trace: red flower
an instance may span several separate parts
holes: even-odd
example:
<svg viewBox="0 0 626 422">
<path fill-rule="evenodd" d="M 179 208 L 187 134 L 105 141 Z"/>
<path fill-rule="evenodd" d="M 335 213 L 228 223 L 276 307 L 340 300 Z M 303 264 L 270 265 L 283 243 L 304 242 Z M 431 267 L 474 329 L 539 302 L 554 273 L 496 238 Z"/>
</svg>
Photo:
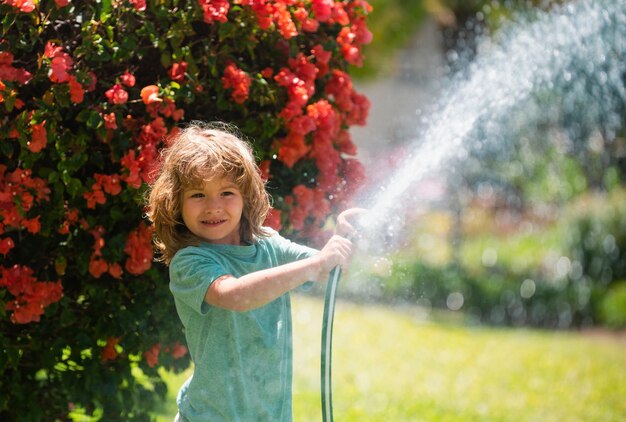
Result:
<svg viewBox="0 0 626 422">
<path fill-rule="evenodd" d="M 350 155 L 357 155 L 357 149 L 352 141 L 351 137 L 350 132 L 345 130 L 340 132 L 335 141 L 335 143 L 339 149 L 340 152 Z"/>
<path fill-rule="evenodd" d="M 271 208 L 269 212 L 263 225 L 266 226 L 273 228 L 275 230 L 280 231 L 282 228 L 281 215 L 281 211 L 277 209 L 273 208 Z"/>
<path fill-rule="evenodd" d="M 325 22 L 331 17 L 334 0 L 312 0 L 311 5 L 314 14 L 317 20 L 321 22 Z"/>
<path fill-rule="evenodd" d="M 6 256 L 10 251 L 15 246 L 13 241 L 12 238 L 8 237 L 6 238 L 0 239 L 0 254 Z"/>
<path fill-rule="evenodd" d="M 174 81 L 178 81 L 179 82 L 184 80 L 185 78 L 185 73 L 187 69 L 187 63 L 183 61 L 179 62 L 181 63 L 174 63 L 171 68 L 169 73 L 172 80 Z"/>
<path fill-rule="evenodd" d="M 215 21 L 223 23 L 227 21 L 227 14 L 229 10 L 230 5 L 228 0 L 198 0 L 198 2 L 201 7 L 203 11 L 203 18 L 206 23 L 211 24 Z"/>
<path fill-rule="evenodd" d="M 94 253 L 91 257 L 88 270 L 91 275 L 95 278 L 100 278 L 108 269 L 108 264 L 103 258 L 99 256 Z"/>
<path fill-rule="evenodd" d="M 47 58 L 51 59 L 63 53 L 63 48 L 60 46 L 58 46 L 53 42 L 48 41 L 45 46 L 44 50 L 44 54 Z"/>
<path fill-rule="evenodd" d="M 127 170 L 127 173 L 121 175 L 121 179 L 125 182 L 131 187 L 137 189 L 141 187 L 142 183 L 142 179 L 140 175 L 141 168 L 139 162 L 135 157 L 136 155 L 135 150 L 130 150 L 120 161 L 121 165 Z"/>
<path fill-rule="evenodd" d="M 369 99 L 365 96 L 353 91 L 351 94 L 351 100 L 353 105 L 350 110 L 347 117 L 346 122 L 349 125 L 365 125 L 368 117 L 369 111 L 371 105 Z"/>
<path fill-rule="evenodd" d="M 35 321 L 39 321 L 47 306 L 60 300 L 62 296 L 62 286 L 60 282 L 40 282 L 33 275 L 33 270 L 25 266 L 14 265 L 12 268 L 0 268 L 0 287 L 4 286 L 15 299 L 8 301 L 5 305 L 5 311 L 12 311 L 11 320 L 14 323 L 18 323 L 23 324 Z"/>
<path fill-rule="evenodd" d="M 355 159 L 346 159 L 344 162 L 344 174 L 345 178 L 348 182 L 348 187 L 353 191 L 357 190 L 358 188 L 362 187 L 367 178 L 365 168 L 361 162 Z"/>
<path fill-rule="evenodd" d="M 109 264 L 109 269 L 108 267 L 109 274 L 113 277 L 120 280 L 123 273 L 123 270 L 120 264 L 116 263 L 112 263 L 114 264 Z"/>
<path fill-rule="evenodd" d="M 34 234 L 38 233 L 41 229 L 41 224 L 39 221 L 40 216 L 30 219 L 23 219 L 21 223 L 22 227 L 26 228 L 30 233 Z"/>
<path fill-rule="evenodd" d="M 103 115 L 104 123 L 105 128 L 111 130 L 115 130 L 118 128 L 115 113 L 111 112 L 111 113 Z"/>
<path fill-rule="evenodd" d="M 38 153 L 46 146 L 47 142 L 47 132 L 45 126 L 46 121 L 40 122 L 42 123 L 32 125 L 32 129 L 31 138 L 27 145 L 29 150 L 34 153 Z"/>
<path fill-rule="evenodd" d="M 314 46 L 311 52 L 314 56 L 316 60 L 316 65 L 318 69 L 318 74 L 320 77 L 326 75 L 329 71 L 329 66 L 328 64 L 332 55 L 331 51 L 327 51 L 319 44 Z"/>
<path fill-rule="evenodd" d="M 304 136 L 291 131 L 286 137 L 279 141 L 278 159 L 290 168 L 298 161 L 305 156 L 309 149 L 305 142 Z"/>
<path fill-rule="evenodd" d="M 70 0 L 55 0 L 55 5 L 56 3 L 57 8 L 62 8 L 67 6 L 70 4 Z"/>
<path fill-rule="evenodd" d="M 4 0 L 4 3 L 14 7 L 18 8 L 21 12 L 28 13 L 32 12 L 35 8 L 35 4 L 33 0 Z"/>
<path fill-rule="evenodd" d="M 151 240 L 153 229 L 142 222 L 137 228 L 128 235 L 125 248 L 124 250 L 129 257 L 126 261 L 125 268 L 130 274 L 139 275 L 150 269 L 153 257 L 153 252 Z"/>
<path fill-rule="evenodd" d="M 101 353 L 101 360 L 104 362 L 111 360 L 115 360 L 117 358 L 118 354 L 115 347 L 120 341 L 122 337 L 108 337 L 106 343 L 106 344 Z"/>
<path fill-rule="evenodd" d="M 188 350 L 186 346 L 180 344 L 179 342 L 175 342 L 172 347 L 172 353 L 171 351 L 172 356 L 174 359 L 178 359 L 184 356 L 188 353 Z"/>
<path fill-rule="evenodd" d="M 278 28 L 280 33 L 285 39 L 289 39 L 293 37 L 298 35 L 297 29 L 292 19 L 289 11 L 287 8 L 286 4 L 277 2 L 278 3 L 274 3 L 274 21 Z"/>
<path fill-rule="evenodd" d="M 318 128 L 324 131 L 332 132 L 336 129 L 339 122 L 337 118 L 336 113 L 331 104 L 326 100 L 320 100 L 307 106 L 307 115 L 311 117 Z"/>
<path fill-rule="evenodd" d="M 226 67 L 222 79 L 221 78 L 224 89 L 232 89 L 232 98 L 236 103 L 241 104 L 246 101 L 249 95 L 249 91 L 251 80 L 247 73 L 240 69 L 233 63 L 229 63 Z"/>
<path fill-rule="evenodd" d="M 290 221 L 294 229 L 299 230 L 303 229 L 307 218 L 316 205 L 314 191 L 301 184 L 294 187 L 292 192 L 297 202 L 290 208 Z"/>
<path fill-rule="evenodd" d="M 120 182 L 120 177 L 115 174 L 111 175 L 95 174 L 94 177 L 99 187 L 103 188 L 105 192 L 114 196 L 119 194 L 122 190 Z"/>
<path fill-rule="evenodd" d="M 337 23 L 343 26 L 350 24 L 350 19 L 346 11 L 343 3 L 334 3 L 333 5 L 332 16 L 331 20 L 333 23 Z"/>
<path fill-rule="evenodd" d="M 288 123 L 288 127 L 290 131 L 294 132 L 301 135 L 305 135 L 310 132 L 316 129 L 316 125 L 314 120 L 308 116 L 300 116 L 295 118 Z"/>
<path fill-rule="evenodd" d="M 273 75 L 273 69 L 270 67 L 266 67 L 261 71 L 261 75 L 265 78 L 267 79 L 272 77 Z"/>
<path fill-rule="evenodd" d="M 302 30 L 308 32 L 316 32 L 319 28 L 319 22 L 313 19 L 307 18 L 302 23 Z"/>
<path fill-rule="evenodd" d="M 90 209 L 95 209 L 96 204 L 102 204 L 106 203 L 106 198 L 103 192 L 101 186 L 97 182 L 92 185 L 92 192 L 84 192 L 83 197 L 87 202 L 87 207 Z"/>
<path fill-rule="evenodd" d="M 134 8 L 138 11 L 145 11 L 146 7 L 146 0 L 129 0 L 132 5 L 133 3 Z"/>
<path fill-rule="evenodd" d="M 79 104 L 83 102 L 85 92 L 81 84 L 77 80 L 74 76 L 69 76 L 69 81 L 68 81 L 70 96 L 71 101 L 76 104 Z"/>
<path fill-rule="evenodd" d="M 273 22 L 273 8 L 272 4 L 261 1 L 255 0 L 251 0 L 247 3 L 252 5 L 258 25 L 260 29 L 265 30 L 269 29 Z"/>
<path fill-rule="evenodd" d="M 143 355 L 145 359 L 148 366 L 152 368 L 158 364 L 158 359 L 161 347 L 159 343 L 156 343 L 148 350 L 143 353 Z"/>
</svg>

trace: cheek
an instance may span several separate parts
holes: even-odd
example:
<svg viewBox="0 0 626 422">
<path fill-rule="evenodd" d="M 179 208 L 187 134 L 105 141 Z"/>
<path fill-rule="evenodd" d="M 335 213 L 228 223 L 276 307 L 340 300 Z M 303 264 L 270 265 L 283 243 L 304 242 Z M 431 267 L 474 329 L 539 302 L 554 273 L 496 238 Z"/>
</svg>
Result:
<svg viewBox="0 0 626 422">
<path fill-rule="evenodd" d="M 181 208 L 180 214 L 184 222 L 187 218 L 188 218 L 194 213 L 194 209 L 193 205 L 188 202 L 183 202 Z"/>
</svg>

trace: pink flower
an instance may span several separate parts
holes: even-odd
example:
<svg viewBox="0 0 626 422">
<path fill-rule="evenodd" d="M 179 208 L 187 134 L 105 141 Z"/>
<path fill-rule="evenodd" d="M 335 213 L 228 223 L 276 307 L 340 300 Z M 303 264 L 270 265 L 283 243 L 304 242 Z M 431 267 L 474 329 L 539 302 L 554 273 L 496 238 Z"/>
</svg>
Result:
<svg viewBox="0 0 626 422">
<path fill-rule="evenodd" d="M 73 66 L 73 61 L 71 57 L 66 53 L 61 53 L 53 57 L 51 61 L 49 74 L 49 78 L 52 82 L 59 83 L 69 82 L 69 77 L 68 70 Z"/>
<path fill-rule="evenodd" d="M 104 93 L 109 103 L 116 104 L 125 104 L 128 100 L 128 93 L 124 90 L 120 84 L 116 84 Z"/>
<path fill-rule="evenodd" d="M 125 73 L 120 76 L 120 81 L 121 79 L 122 84 L 130 88 L 134 86 L 136 82 L 136 80 L 135 76 L 127 71 Z"/>
</svg>

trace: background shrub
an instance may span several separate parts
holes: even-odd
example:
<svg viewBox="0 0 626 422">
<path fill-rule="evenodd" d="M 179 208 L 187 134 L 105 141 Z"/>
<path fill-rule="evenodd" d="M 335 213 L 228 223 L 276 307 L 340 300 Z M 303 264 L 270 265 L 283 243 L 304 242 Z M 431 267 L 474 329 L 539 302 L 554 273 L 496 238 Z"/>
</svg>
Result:
<svg viewBox="0 0 626 422">
<path fill-rule="evenodd" d="M 602 322 L 611 327 L 618 328 L 626 327 L 626 281 L 621 281 L 615 283 L 608 291 L 601 301 L 600 304 L 600 317 Z"/>
<path fill-rule="evenodd" d="M 143 219 L 142 199 L 145 183 L 150 180 L 161 146 L 183 121 L 220 120 L 235 123 L 252 141 L 275 202 L 268 223 L 294 237 L 319 238 L 328 215 L 344 207 L 364 176 L 347 129 L 353 124 L 364 124 L 370 102 L 353 89 L 347 67 L 361 63 L 361 46 L 372 39 L 364 21 L 371 8 L 365 1 L 274 1 L 252 0 L 127 1 L 3 0 L 0 4 L 0 204 L 0 386 L 0 419 L 9 421 L 16 414 L 22 420 L 66 420 L 71 411 L 102 416 L 107 420 L 146 420 L 153 402 L 166 392 L 157 368 L 180 370 L 190 364 L 167 284 L 165 268 L 153 265 L 150 227 Z"/>
</svg>

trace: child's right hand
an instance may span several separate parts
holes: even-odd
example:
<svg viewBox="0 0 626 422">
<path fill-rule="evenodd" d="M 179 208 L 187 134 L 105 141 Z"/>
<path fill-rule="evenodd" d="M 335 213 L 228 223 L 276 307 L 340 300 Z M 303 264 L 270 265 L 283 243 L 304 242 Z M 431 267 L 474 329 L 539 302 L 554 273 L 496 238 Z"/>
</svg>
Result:
<svg viewBox="0 0 626 422">
<path fill-rule="evenodd" d="M 319 273 L 316 281 L 321 281 L 326 280 L 330 271 L 338 265 L 345 269 L 349 266 L 353 251 L 353 243 L 348 239 L 338 235 L 334 235 L 330 239 L 316 256 L 319 261 Z"/>
</svg>

